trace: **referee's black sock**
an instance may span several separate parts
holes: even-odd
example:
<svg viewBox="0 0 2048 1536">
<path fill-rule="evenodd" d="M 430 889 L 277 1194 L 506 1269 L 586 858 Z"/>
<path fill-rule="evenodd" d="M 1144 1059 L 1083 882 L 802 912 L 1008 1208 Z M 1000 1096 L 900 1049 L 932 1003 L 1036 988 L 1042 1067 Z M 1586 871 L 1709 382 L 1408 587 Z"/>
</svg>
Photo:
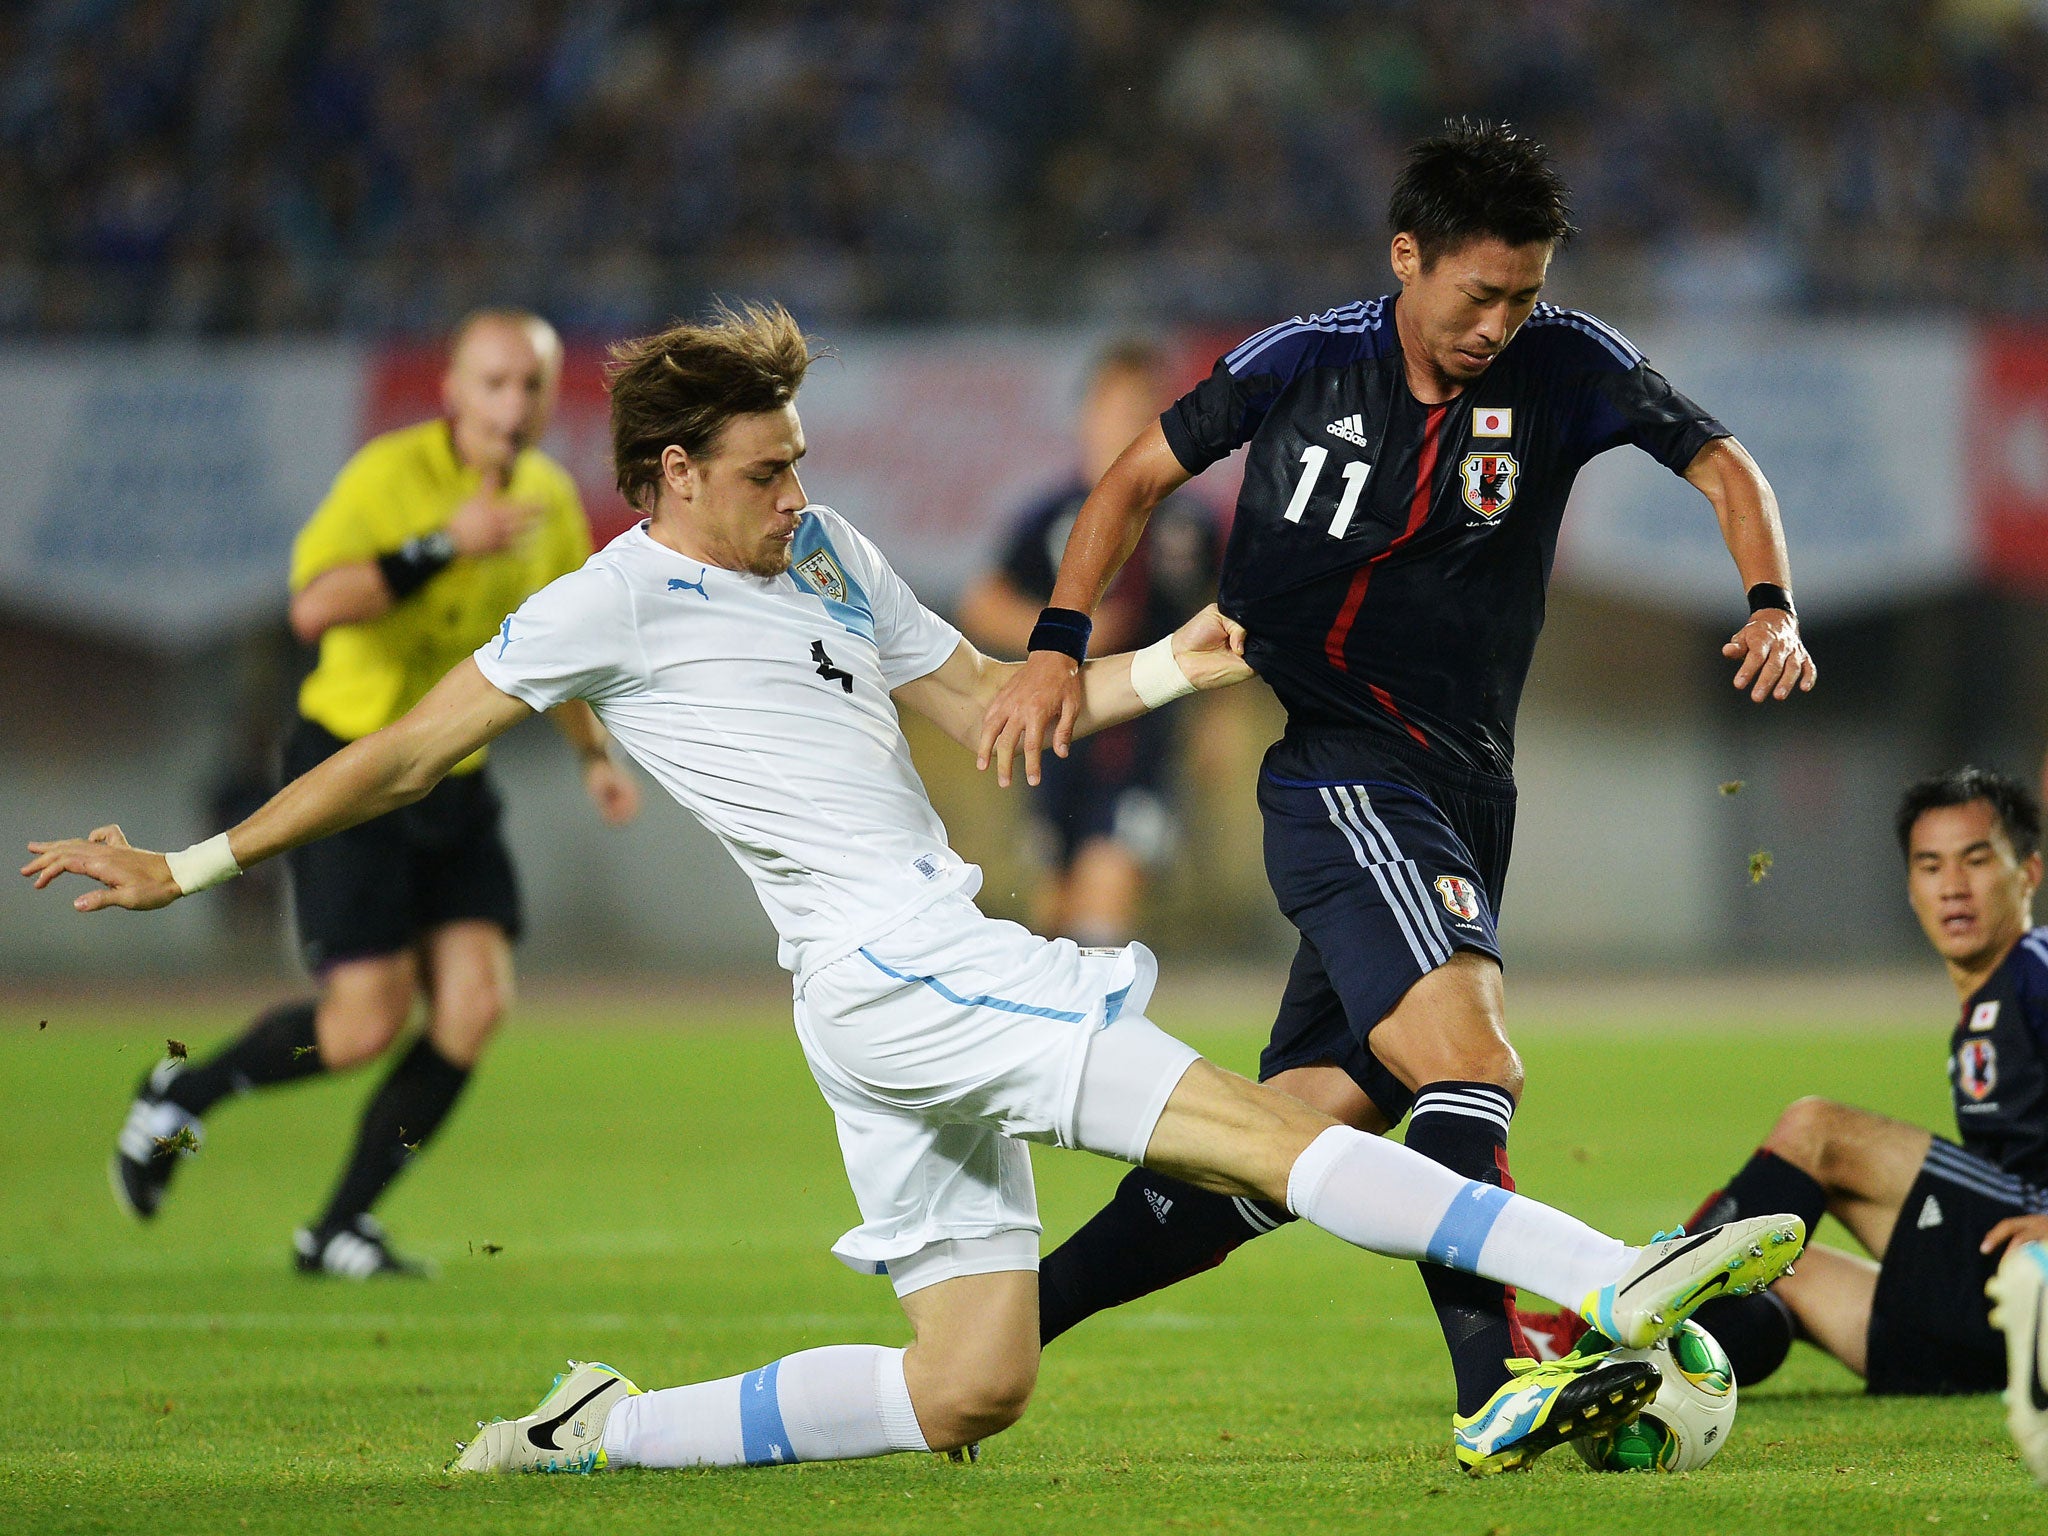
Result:
<svg viewBox="0 0 2048 1536">
<path fill-rule="evenodd" d="M 1810 1237 L 1828 1208 L 1825 1190 L 1812 1176 L 1767 1149 L 1760 1148 L 1723 1189 L 1710 1196 L 1687 1223 L 1687 1230 L 1694 1232 L 1740 1219 L 1794 1213 L 1803 1219 Z"/>
<path fill-rule="evenodd" d="M 1511 1295 L 1500 1283 L 1425 1262 L 1419 1266 L 1451 1356 L 1456 1382 L 1457 1414 L 1468 1415 L 1480 1408 L 1509 1377 L 1504 1361 L 1526 1353 L 1510 1315 Z M 1506 1159 L 1507 1132 L 1515 1103 L 1508 1091 L 1491 1083 L 1447 1080 L 1423 1085 L 1418 1091 L 1405 1140 L 1407 1147 L 1473 1180 L 1512 1190 Z"/>
<path fill-rule="evenodd" d="M 1747 1296 L 1723 1296 L 1698 1307 L 1692 1318 L 1720 1344 L 1728 1359 L 1739 1387 L 1746 1389 L 1766 1379 L 1780 1367 L 1801 1332 L 1787 1303 L 1770 1290 Z"/>
<path fill-rule="evenodd" d="M 277 1005 L 259 1016 L 242 1036 L 203 1063 L 176 1073 L 162 1097 L 201 1118 L 220 1100 L 234 1094 L 302 1079 L 324 1071 L 317 1049 L 314 1024 L 316 1005 L 311 999 Z"/>
<path fill-rule="evenodd" d="M 413 1044 L 374 1093 L 365 1108 L 352 1158 L 315 1232 L 324 1238 L 368 1212 L 417 1151 L 437 1130 L 453 1108 L 471 1074 L 442 1055 L 424 1034 Z"/>
<path fill-rule="evenodd" d="M 1132 1301 L 1222 1263 L 1239 1245 L 1296 1218 L 1282 1207 L 1214 1194 L 1140 1167 L 1127 1175 L 1108 1204 L 1040 1263 L 1041 1345 L 1046 1344 L 1094 1313 Z"/>
</svg>

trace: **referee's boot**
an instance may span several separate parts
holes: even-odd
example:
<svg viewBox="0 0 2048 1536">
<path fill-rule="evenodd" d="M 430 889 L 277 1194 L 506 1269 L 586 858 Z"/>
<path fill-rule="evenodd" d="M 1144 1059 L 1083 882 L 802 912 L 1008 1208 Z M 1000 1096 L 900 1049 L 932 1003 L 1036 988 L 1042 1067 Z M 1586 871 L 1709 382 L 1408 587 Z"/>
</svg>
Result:
<svg viewBox="0 0 2048 1536">
<path fill-rule="evenodd" d="M 294 1261 L 299 1274 L 311 1276 L 330 1276 L 358 1280 L 387 1277 L 425 1279 L 432 1278 L 439 1272 L 431 1260 L 400 1254 L 391 1247 L 380 1222 L 365 1212 L 344 1227 L 318 1232 L 302 1227 L 294 1233 Z"/>
<path fill-rule="evenodd" d="M 117 1203 L 135 1219 L 147 1221 L 155 1216 L 180 1161 L 197 1151 L 205 1134 L 200 1120 L 163 1096 L 184 1065 L 181 1061 L 168 1057 L 155 1066 L 138 1087 L 109 1162 L 109 1183 Z"/>
</svg>

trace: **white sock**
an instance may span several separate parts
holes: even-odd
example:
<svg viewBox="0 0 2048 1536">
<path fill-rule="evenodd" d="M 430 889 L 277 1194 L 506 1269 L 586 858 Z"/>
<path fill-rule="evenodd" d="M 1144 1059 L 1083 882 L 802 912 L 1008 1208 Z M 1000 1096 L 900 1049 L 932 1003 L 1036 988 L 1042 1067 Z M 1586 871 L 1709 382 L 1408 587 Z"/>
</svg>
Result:
<svg viewBox="0 0 2048 1536">
<path fill-rule="evenodd" d="M 1470 1180 L 1398 1144 L 1345 1127 L 1328 1128 L 1300 1155 L 1290 1172 L 1286 1201 L 1291 1212 L 1357 1246 L 1398 1258 L 1431 1261 L 1571 1305 L 1622 1275 L 1636 1251 L 1559 1211 L 1518 1194 Z"/>
<path fill-rule="evenodd" d="M 904 1376 L 903 1351 L 868 1345 L 838 1345 L 799 1352 L 744 1375 L 630 1396 L 613 1407 L 602 1440 L 609 1464 L 662 1468 L 769 1464 L 858 1458 L 929 1449 L 913 1411 Z"/>
</svg>

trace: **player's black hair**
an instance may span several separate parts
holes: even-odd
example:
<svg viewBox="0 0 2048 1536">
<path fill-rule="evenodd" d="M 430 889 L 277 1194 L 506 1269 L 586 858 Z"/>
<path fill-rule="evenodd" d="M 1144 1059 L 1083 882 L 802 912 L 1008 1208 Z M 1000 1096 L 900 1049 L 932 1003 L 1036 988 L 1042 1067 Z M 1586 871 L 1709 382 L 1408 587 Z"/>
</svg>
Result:
<svg viewBox="0 0 2048 1536">
<path fill-rule="evenodd" d="M 1910 835 L 1919 818 L 1929 810 L 1983 801 L 1988 804 L 2017 857 L 2023 860 L 2040 849 L 2041 809 L 2035 794 L 2019 780 L 1997 772 L 1966 766 L 1920 779 L 1909 786 L 1902 795 L 1895 818 L 1895 828 L 1902 853 L 1910 854 Z"/>
<path fill-rule="evenodd" d="M 1388 220 L 1392 234 L 1407 233 L 1415 239 L 1425 271 L 1441 256 L 1475 240 L 1492 236 L 1513 247 L 1540 241 L 1567 243 L 1577 231 L 1570 219 L 1568 188 L 1551 164 L 1545 147 L 1506 124 L 1461 117 L 1447 122 L 1444 131 L 1413 146 L 1389 200 Z"/>
</svg>

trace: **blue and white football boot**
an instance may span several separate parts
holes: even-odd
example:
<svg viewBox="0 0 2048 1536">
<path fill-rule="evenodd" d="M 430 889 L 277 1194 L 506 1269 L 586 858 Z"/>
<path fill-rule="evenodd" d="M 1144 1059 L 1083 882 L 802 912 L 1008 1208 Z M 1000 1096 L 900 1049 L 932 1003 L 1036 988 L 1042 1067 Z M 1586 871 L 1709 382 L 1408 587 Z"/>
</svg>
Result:
<svg viewBox="0 0 2048 1536">
<path fill-rule="evenodd" d="M 521 1418 L 480 1423 L 476 1439 L 458 1445 L 458 1455 L 446 1465 L 449 1472 L 509 1472 L 592 1473 L 608 1465 L 602 1442 L 605 1425 L 615 1404 L 642 1390 L 616 1370 L 600 1363 L 571 1361 L 531 1413 Z"/>
<path fill-rule="evenodd" d="M 1994 1304 L 1989 1320 L 2006 1334 L 2009 1379 L 2004 1393 L 2008 1427 L 2022 1457 L 2040 1484 L 2048 1487 L 2048 1242 L 2012 1243 L 1985 1290 Z"/>
<path fill-rule="evenodd" d="M 1632 1421 L 1659 1391 L 1662 1376 L 1654 1363 L 1646 1360 L 1613 1361 L 1605 1354 L 1572 1354 L 1555 1361 L 1508 1360 L 1511 1379 L 1471 1416 L 1454 1416 L 1454 1454 L 1471 1476 L 1484 1476 L 1523 1467 L 1544 1452 L 1568 1440 L 1616 1429 Z"/>
<path fill-rule="evenodd" d="M 1682 1232 L 1659 1237 L 1641 1249 L 1629 1270 L 1613 1283 L 1587 1294 L 1576 1310 L 1592 1329 L 1625 1348 L 1648 1348 L 1671 1333 L 1702 1304 L 1721 1295 L 1745 1295 L 1762 1290 L 1789 1271 L 1805 1244 L 1805 1223 L 1795 1215 L 1780 1215 L 1735 1221 L 1688 1236 Z"/>
</svg>

